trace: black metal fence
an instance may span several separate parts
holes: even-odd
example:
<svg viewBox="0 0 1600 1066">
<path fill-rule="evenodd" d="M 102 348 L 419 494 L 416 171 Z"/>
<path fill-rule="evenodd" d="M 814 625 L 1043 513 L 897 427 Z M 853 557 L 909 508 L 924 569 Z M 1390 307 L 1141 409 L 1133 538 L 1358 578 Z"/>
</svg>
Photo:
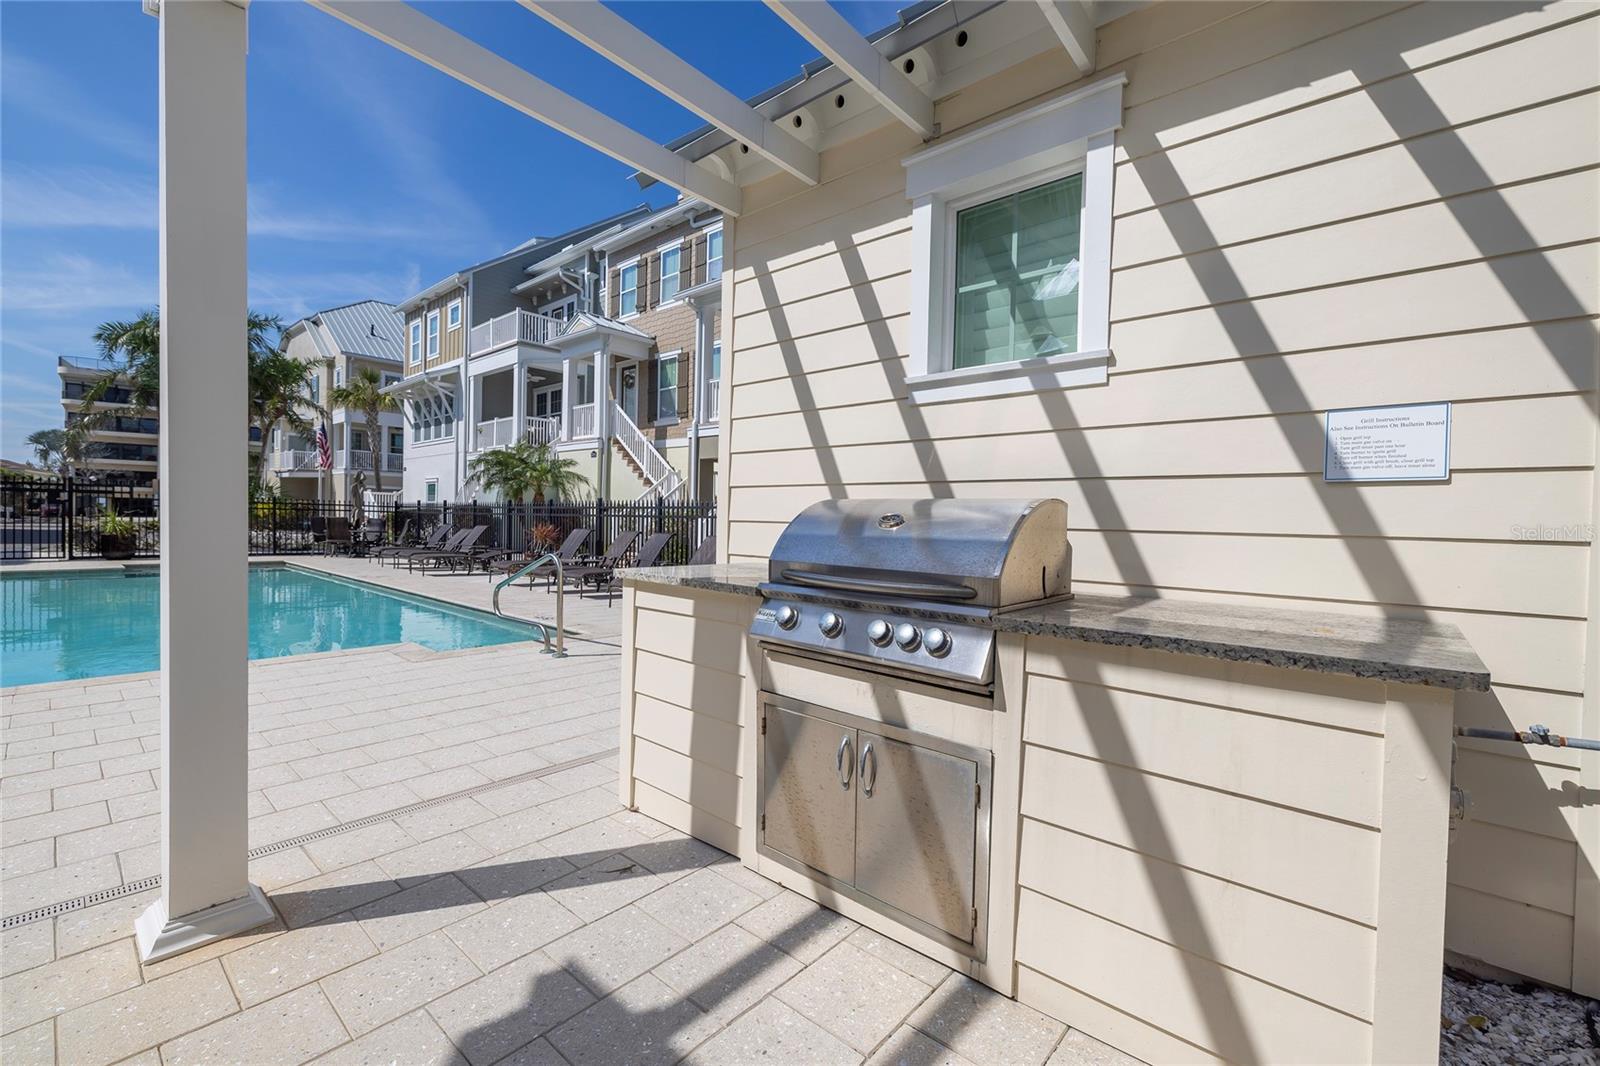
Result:
<svg viewBox="0 0 1600 1066">
<path fill-rule="evenodd" d="M 456 530 L 482 524 L 489 528 L 479 544 L 531 551 L 538 542 L 558 546 L 573 529 L 589 529 L 586 551 L 602 554 L 622 531 L 673 534 L 660 564 L 684 563 L 715 530 L 715 509 L 712 503 L 598 500 L 578 503 L 447 503 L 401 502 L 377 510 L 344 503 L 272 498 L 249 503 L 248 548 L 250 555 L 291 555 L 325 551 L 329 519 L 342 519 L 358 530 L 364 521 L 383 524 L 379 538 L 420 540 L 442 521 Z M 0 476 L 0 560 L 96 558 L 109 552 L 140 559 L 160 556 L 159 498 L 135 486 L 105 484 L 80 478 Z M 128 536 L 103 540 L 104 532 L 119 529 L 109 518 L 127 519 L 120 531 Z"/>
</svg>

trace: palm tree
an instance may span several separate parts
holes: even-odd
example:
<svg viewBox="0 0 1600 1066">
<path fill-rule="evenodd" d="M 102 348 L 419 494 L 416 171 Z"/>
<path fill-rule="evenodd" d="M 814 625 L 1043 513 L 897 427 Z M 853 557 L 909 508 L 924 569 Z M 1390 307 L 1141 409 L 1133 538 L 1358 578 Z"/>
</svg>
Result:
<svg viewBox="0 0 1600 1066">
<path fill-rule="evenodd" d="M 559 497 L 571 497 L 590 488 L 589 480 L 575 470 L 578 464 L 575 460 L 560 458 L 549 444 L 533 444 L 524 440 L 509 447 L 482 452 L 470 461 L 468 470 L 471 483 L 487 491 L 497 492 L 503 500 L 520 502 L 530 495 L 535 503 L 544 503 L 546 490 Z"/>
<path fill-rule="evenodd" d="M 37 430 L 27 436 L 24 441 L 33 449 L 35 458 L 41 467 L 64 474 L 67 463 L 67 432 L 62 429 L 49 428 Z"/>
<path fill-rule="evenodd" d="M 93 338 L 103 359 L 116 365 L 86 391 L 80 405 L 81 418 L 68 432 L 69 443 L 82 441 L 85 435 L 119 413 L 141 416 L 158 406 L 160 379 L 160 310 L 152 308 L 144 311 L 132 320 L 103 322 L 94 330 Z M 247 312 L 247 359 L 254 360 L 275 349 L 275 334 L 282 328 L 278 316 Z M 119 378 L 126 379 L 132 412 L 96 409 L 110 389 L 119 385 Z"/>
<path fill-rule="evenodd" d="M 305 412 L 320 414 L 322 409 L 310 399 L 312 372 L 310 365 L 294 358 L 279 350 L 273 350 L 261 355 L 252 354 L 249 370 L 249 417 L 252 424 L 259 427 L 264 444 L 272 428 L 281 422 L 294 432 L 309 434 L 313 427 Z"/>
<path fill-rule="evenodd" d="M 384 394 L 381 376 L 371 368 L 361 368 L 353 373 L 345 384 L 337 386 L 331 391 L 329 398 L 331 406 L 342 406 L 362 412 L 371 459 L 375 491 L 382 491 L 380 455 L 381 442 L 379 420 L 380 413 L 396 411 L 400 408 L 394 397 Z"/>
</svg>

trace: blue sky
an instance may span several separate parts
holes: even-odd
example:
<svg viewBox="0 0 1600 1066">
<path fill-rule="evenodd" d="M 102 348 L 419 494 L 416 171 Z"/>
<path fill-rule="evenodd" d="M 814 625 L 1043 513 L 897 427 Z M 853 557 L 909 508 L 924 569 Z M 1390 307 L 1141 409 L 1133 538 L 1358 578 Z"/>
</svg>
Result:
<svg viewBox="0 0 1600 1066">
<path fill-rule="evenodd" d="M 250 6 L 249 100 L 250 303 L 289 321 L 313 310 L 365 298 L 399 299 L 455 269 L 540 234 L 555 233 L 642 201 L 664 204 L 675 194 L 661 187 L 639 191 L 625 166 L 580 145 L 309 7 L 291 0 L 258 0 Z M 154 305 L 157 288 L 157 25 L 134 0 L 111 2 L 0 3 L 0 457 L 27 459 L 23 438 L 34 429 L 62 426 L 56 355 L 91 356 L 94 325 Z M 418 4 L 429 14 L 660 142 L 701 124 L 694 117 L 509 1 Z M 610 5 L 738 95 L 748 96 L 798 72 L 817 53 L 759 3 L 653 1 Z M 892 21 L 897 3 L 835 4 L 863 32 Z"/>
</svg>

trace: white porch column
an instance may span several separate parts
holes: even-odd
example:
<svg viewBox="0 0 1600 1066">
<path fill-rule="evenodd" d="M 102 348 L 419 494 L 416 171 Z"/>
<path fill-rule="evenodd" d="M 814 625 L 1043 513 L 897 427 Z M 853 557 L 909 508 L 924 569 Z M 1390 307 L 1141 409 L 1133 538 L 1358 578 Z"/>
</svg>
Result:
<svg viewBox="0 0 1600 1066">
<path fill-rule="evenodd" d="M 247 881 L 247 544 L 245 475 L 248 444 L 237 417 L 245 393 L 246 235 L 245 94 L 246 13 L 243 5 L 214 0 L 169 1 L 160 8 L 160 481 L 162 490 L 161 603 L 162 896 L 135 923 L 142 960 L 152 962 L 273 920 L 263 893 Z"/>
<path fill-rule="evenodd" d="M 565 357 L 562 362 L 562 399 L 560 439 L 569 442 L 572 438 L 572 410 L 574 403 L 575 360 Z"/>
<path fill-rule="evenodd" d="M 600 345 L 595 355 L 594 406 L 596 434 L 598 438 L 597 494 L 602 498 L 609 498 L 609 486 L 611 461 L 611 407 L 612 403 L 610 377 L 609 338 L 602 336 Z"/>
<path fill-rule="evenodd" d="M 517 360 L 512 369 L 513 393 L 512 402 L 513 430 L 513 441 L 520 441 L 526 438 L 527 383 L 527 369 L 521 361 L 520 352 Z"/>
</svg>

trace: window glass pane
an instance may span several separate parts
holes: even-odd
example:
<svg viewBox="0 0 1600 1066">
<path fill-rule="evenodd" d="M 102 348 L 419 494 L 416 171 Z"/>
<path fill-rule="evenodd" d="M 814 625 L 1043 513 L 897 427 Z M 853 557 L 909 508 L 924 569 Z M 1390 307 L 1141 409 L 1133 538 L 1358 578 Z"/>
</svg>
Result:
<svg viewBox="0 0 1600 1066">
<path fill-rule="evenodd" d="M 637 265 L 623 268 L 620 273 L 620 289 L 619 304 L 620 314 L 625 315 L 634 313 L 637 305 Z"/>
<path fill-rule="evenodd" d="M 676 357 L 660 360 L 658 374 L 657 418 L 663 420 L 677 418 L 678 361 Z"/>
<path fill-rule="evenodd" d="M 721 277 L 722 271 L 722 243 L 723 231 L 719 229 L 708 235 L 708 268 L 707 277 L 710 281 Z"/>
<path fill-rule="evenodd" d="M 720 369 L 722 349 L 721 341 L 714 343 L 712 347 L 709 366 L 709 380 L 715 381 L 720 380 Z"/>
<path fill-rule="evenodd" d="M 661 256 L 661 297 L 664 302 L 676 295 L 679 290 L 680 249 L 674 248 L 663 252 Z"/>
<path fill-rule="evenodd" d="M 1082 175 L 1072 176 L 958 212 L 956 230 L 956 262 L 953 367 L 970 367 L 1071 352 L 1077 349 L 1078 295 Z"/>
<path fill-rule="evenodd" d="M 461 303 L 455 302 L 448 307 L 448 323 L 451 328 L 459 327 L 461 316 Z"/>
</svg>

